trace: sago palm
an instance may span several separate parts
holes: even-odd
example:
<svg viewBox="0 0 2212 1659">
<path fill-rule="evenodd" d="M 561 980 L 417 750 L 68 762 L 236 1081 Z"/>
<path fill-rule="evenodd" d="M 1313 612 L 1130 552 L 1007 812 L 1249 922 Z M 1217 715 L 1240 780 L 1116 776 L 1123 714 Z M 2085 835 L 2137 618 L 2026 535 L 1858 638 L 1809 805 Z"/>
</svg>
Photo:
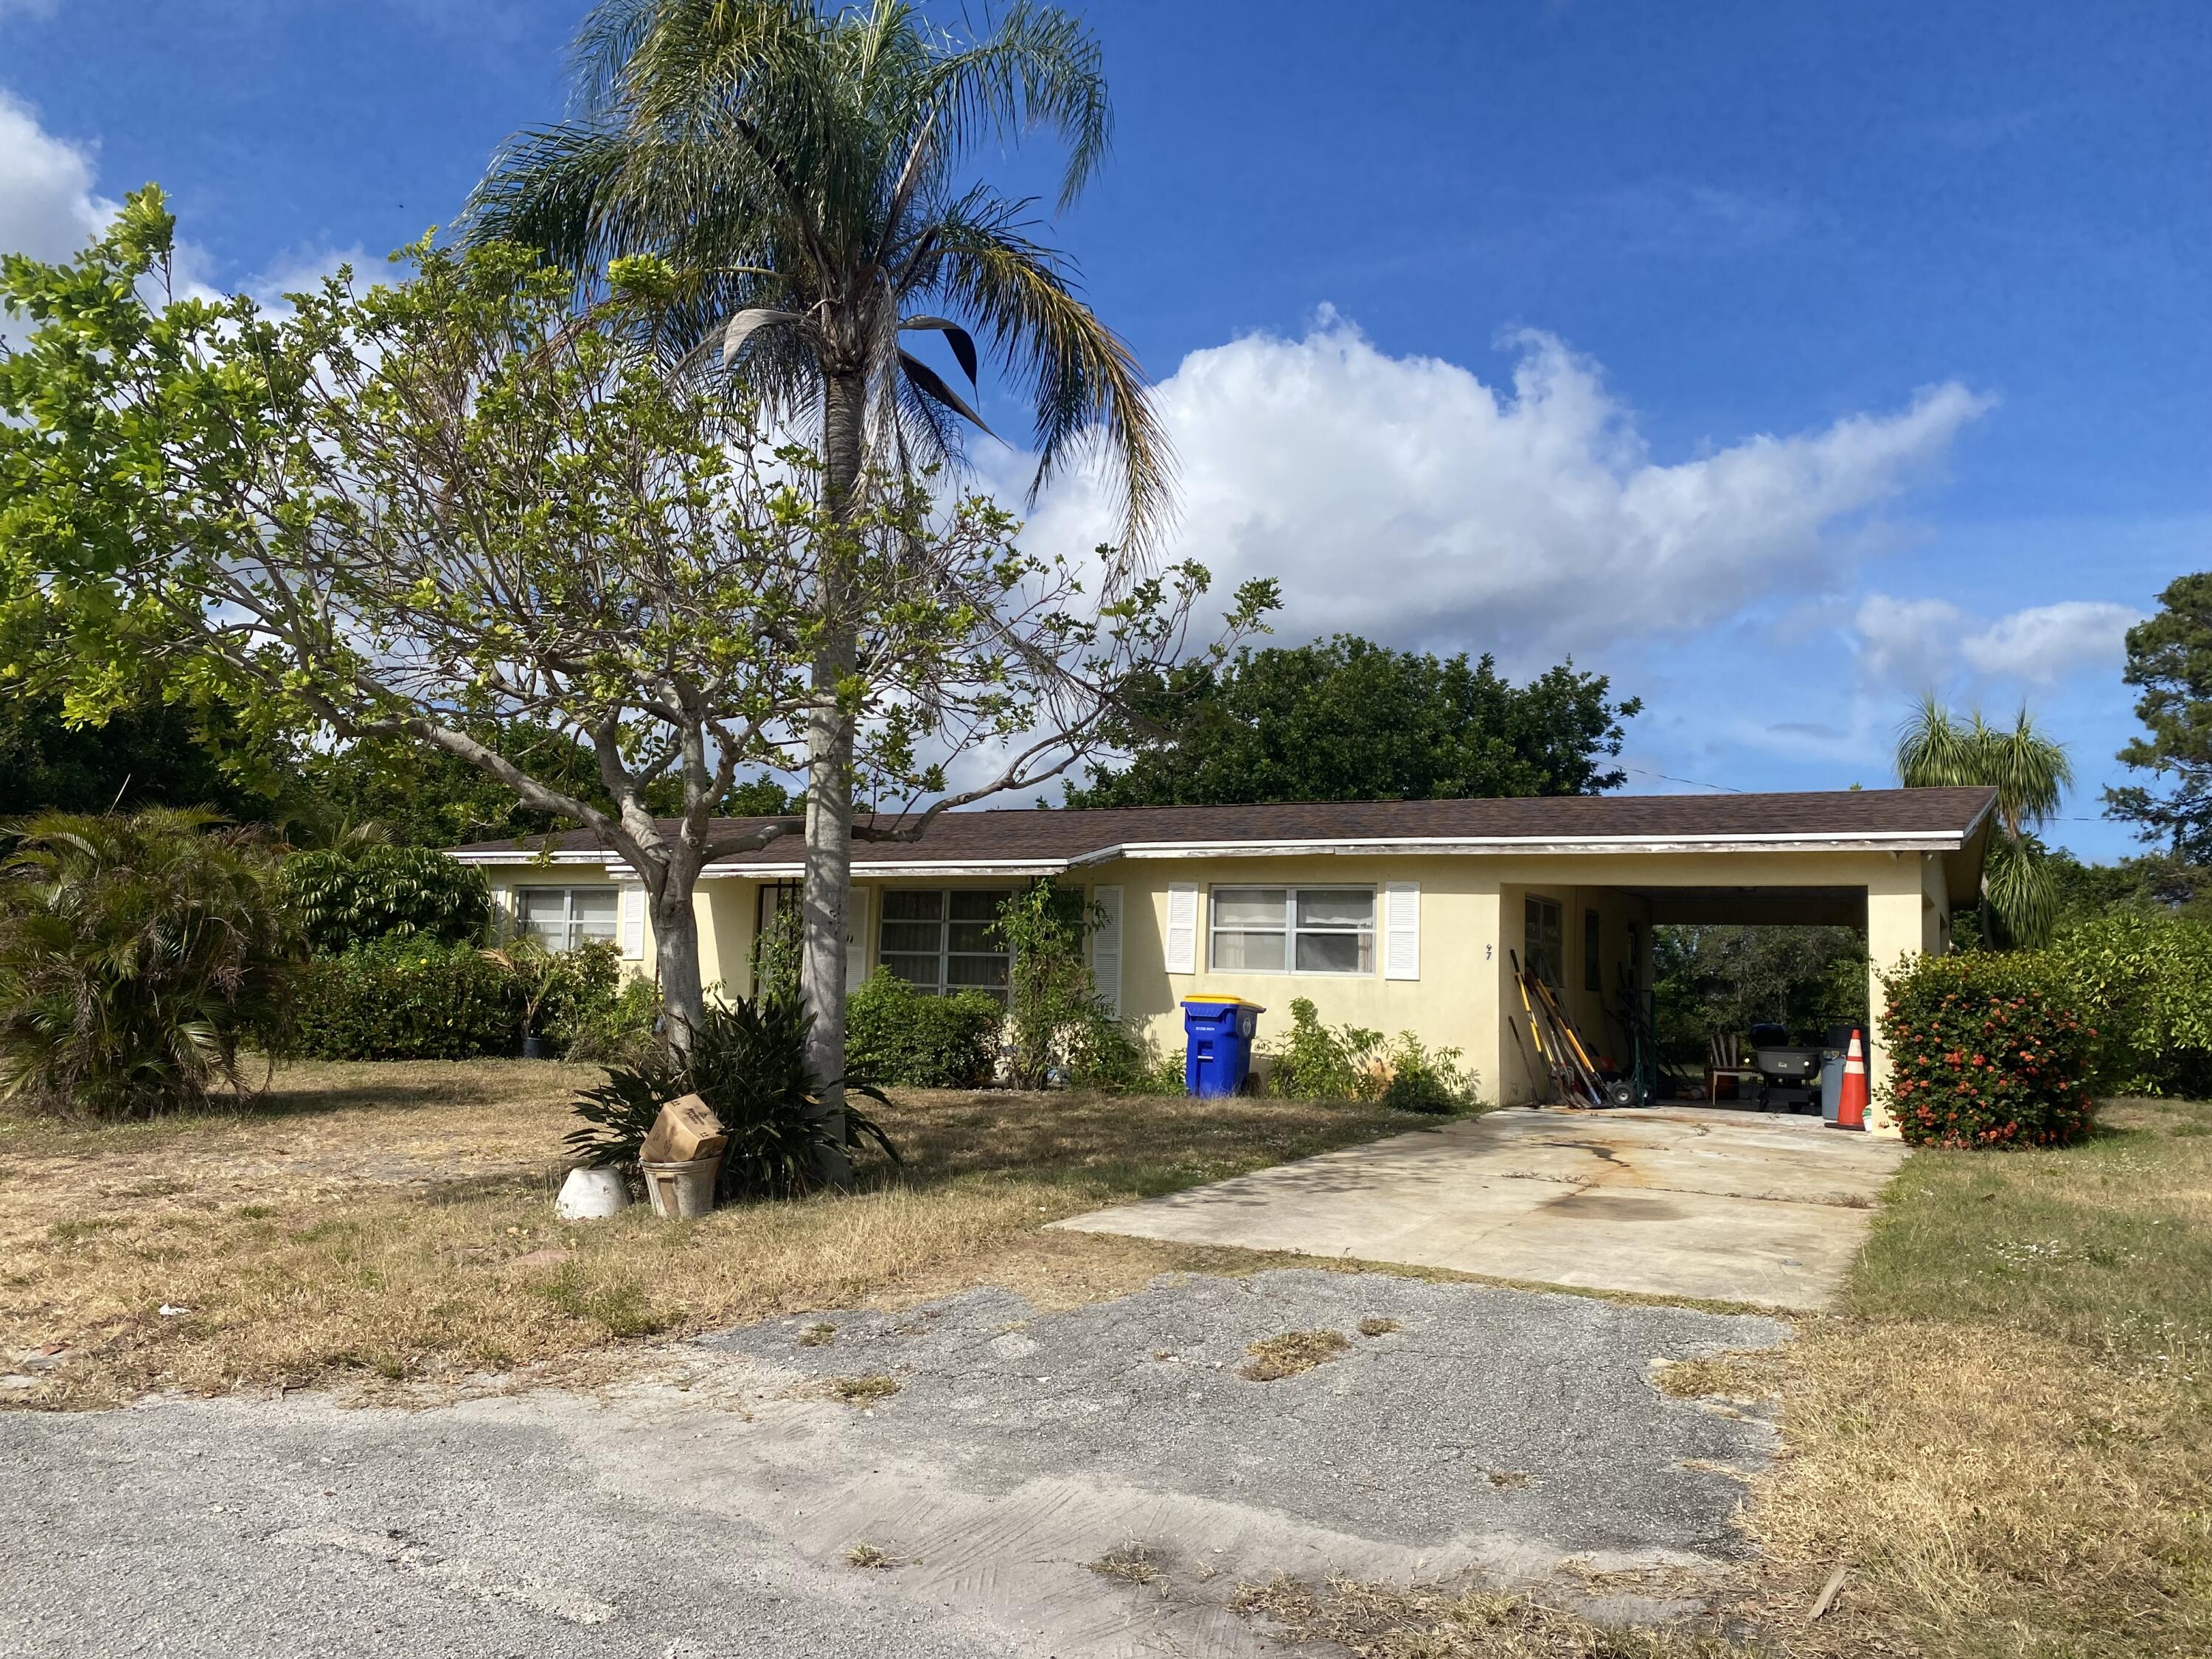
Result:
<svg viewBox="0 0 2212 1659">
<path fill-rule="evenodd" d="M 1030 205 L 969 176 L 977 147 L 1043 127 L 1066 143 L 1060 205 L 1073 202 L 1106 154 L 1111 124 L 1097 46 L 1081 24 L 1060 11 L 1018 3 L 978 39 L 943 35 L 900 0 L 826 13 L 811 0 L 604 0 L 576 41 L 574 118 L 511 140 L 473 196 L 465 222 L 471 237 L 510 239 L 544 250 L 589 283 L 614 258 L 653 254 L 673 267 L 680 289 L 662 346 L 684 370 L 725 368 L 770 412 L 817 437 L 825 504 L 836 519 L 851 511 L 872 477 L 960 455 L 963 427 L 982 425 L 971 403 L 903 343 L 919 333 L 942 337 L 973 392 L 984 353 L 1035 409 L 1036 486 L 1085 451 L 1119 475 L 1127 550 L 1139 550 L 1160 532 L 1171 495 L 1170 450 L 1137 362 L 1081 299 L 1069 261 L 1035 237 Z M 807 866 L 803 975 L 821 1076 L 842 1070 L 844 898 L 849 877 L 854 716 L 837 700 L 854 666 L 854 638 L 832 562 L 813 680 L 820 705 L 808 724 Z"/>
<path fill-rule="evenodd" d="M 1991 841 L 1984 873 L 1982 897 L 2005 938 L 2031 947 L 2046 941 L 2056 921 L 2057 898 L 2035 832 L 2056 813 L 2074 776 L 2065 746 L 2038 731 L 2024 707 L 2010 727 L 1990 726 L 1978 711 L 1963 721 L 1932 697 L 1926 697 L 1899 732 L 1897 763 L 1900 781 L 1907 787 L 1977 786 L 1994 788 L 1997 833 Z"/>
</svg>

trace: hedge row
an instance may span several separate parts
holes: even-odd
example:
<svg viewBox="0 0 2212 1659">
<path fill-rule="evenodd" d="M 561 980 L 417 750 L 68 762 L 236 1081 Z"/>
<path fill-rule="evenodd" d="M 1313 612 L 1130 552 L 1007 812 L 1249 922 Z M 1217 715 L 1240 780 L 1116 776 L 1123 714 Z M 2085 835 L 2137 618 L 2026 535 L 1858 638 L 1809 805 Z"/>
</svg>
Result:
<svg viewBox="0 0 2212 1659">
<path fill-rule="evenodd" d="M 924 994 L 887 970 L 880 970 L 848 1000 L 847 1072 L 854 1078 L 874 1083 L 922 1087 L 973 1088 L 989 1085 L 996 1073 L 1005 1011 L 997 1000 L 978 990 L 940 997 Z"/>
</svg>

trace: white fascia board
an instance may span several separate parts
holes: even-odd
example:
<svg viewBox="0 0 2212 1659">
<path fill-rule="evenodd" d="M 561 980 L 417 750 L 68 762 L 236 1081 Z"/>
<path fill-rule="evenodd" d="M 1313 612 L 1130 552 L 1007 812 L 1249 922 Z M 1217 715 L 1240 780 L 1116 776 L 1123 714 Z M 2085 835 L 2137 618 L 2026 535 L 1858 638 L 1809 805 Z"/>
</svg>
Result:
<svg viewBox="0 0 2212 1659">
<path fill-rule="evenodd" d="M 854 863 L 851 867 L 852 878 L 858 881 L 878 878 L 1038 876 L 1057 875 L 1070 867 L 1068 860 L 958 860 Z M 789 879 L 803 873 L 803 863 L 717 862 L 702 872 L 702 880 L 720 878 Z"/>
<path fill-rule="evenodd" d="M 1071 867 L 1115 860 L 1328 855 L 1408 855 L 1479 856 L 1518 854 L 1687 854 L 1739 852 L 1887 852 L 1955 850 L 1964 843 L 1960 832 L 1850 832 L 1814 836 L 1799 832 L 1690 837 L 1617 836 L 1573 838 L 1540 837 L 1451 837 L 1194 843 L 1136 843 L 1101 849 L 1071 860 Z"/>
<path fill-rule="evenodd" d="M 550 854 L 505 850 L 500 851 L 453 852 L 447 855 L 464 864 L 525 866 L 544 866 L 568 867 L 588 866 L 605 867 L 623 863 L 617 854 L 598 852 L 559 852 Z"/>
</svg>

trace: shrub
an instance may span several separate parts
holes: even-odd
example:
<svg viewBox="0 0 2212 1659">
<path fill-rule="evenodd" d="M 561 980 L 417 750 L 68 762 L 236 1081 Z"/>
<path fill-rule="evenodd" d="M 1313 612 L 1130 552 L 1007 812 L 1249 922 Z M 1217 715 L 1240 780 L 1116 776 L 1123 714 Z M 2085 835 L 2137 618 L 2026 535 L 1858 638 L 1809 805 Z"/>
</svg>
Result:
<svg viewBox="0 0 2212 1659">
<path fill-rule="evenodd" d="M 1382 1104 L 1395 1109 L 1433 1115 L 1448 1115 L 1468 1111 L 1475 1105 L 1474 1079 L 1460 1067 L 1461 1050 L 1450 1047 L 1429 1051 L 1412 1032 L 1400 1032 L 1383 1056 L 1391 1075 L 1381 1096 Z"/>
<path fill-rule="evenodd" d="M 424 936 L 443 942 L 476 942 L 485 935 L 490 915 L 489 888 L 481 872 L 428 848 L 373 845 L 356 848 L 314 849 L 292 854 L 281 866 L 280 890 L 311 945 L 318 952 L 335 955 L 360 944 L 390 936 Z"/>
<path fill-rule="evenodd" d="M 2063 1145 L 2080 1138 L 2092 1121 L 2093 1103 L 2086 1089 L 2097 1034 L 2080 1016 L 2052 963 L 2039 954 L 1967 953 L 1922 957 L 1881 976 L 1887 1006 L 1884 1028 L 1892 1066 L 1887 1100 L 1905 1139 L 1911 1144 L 1971 1148 Z"/>
<path fill-rule="evenodd" d="M 580 1095 L 575 1110 L 586 1123 L 567 1139 L 585 1162 L 634 1170 L 645 1138 L 663 1104 L 696 1092 L 714 1109 L 730 1137 L 718 1175 L 717 1195 L 723 1200 L 793 1198 L 823 1187 L 825 1154 L 835 1149 L 849 1155 L 871 1142 L 894 1164 L 898 1156 L 885 1131 L 852 1103 L 856 1096 L 883 1102 L 873 1088 L 847 1083 L 842 1114 L 824 1111 L 823 1092 L 806 1068 L 805 1047 L 812 1017 L 792 999 L 709 1005 L 688 1054 L 680 1060 L 656 1055 L 637 1065 L 611 1069 L 607 1082 Z"/>
<path fill-rule="evenodd" d="M 45 1109 L 111 1118 L 147 1116 L 200 1103 L 215 1084 L 246 1090 L 240 1047 L 250 1039 L 273 1051 L 283 1048 L 295 983 L 305 953 L 273 897 L 270 859 L 254 832 L 222 827 L 205 811 L 161 810 L 125 816 L 44 815 L 15 827 L 16 849 L 0 868 L 0 1097 Z"/>
<path fill-rule="evenodd" d="M 2098 1034 L 2091 1083 L 2100 1093 L 2178 1094 L 2197 1098 L 2212 1093 L 2212 925 L 2199 918 L 2160 911 L 2116 909 L 2076 925 L 2061 934 L 2046 952 L 2055 975 Z"/>
<path fill-rule="evenodd" d="M 1274 1091 L 1295 1099 L 1376 1099 L 1386 1085 L 1380 1065 L 1383 1037 L 1380 1031 L 1348 1025 L 1333 1029 L 1321 1024 L 1316 1006 L 1309 998 L 1296 998 L 1290 1004 L 1293 1026 L 1279 1043 L 1267 1050 L 1273 1062 L 1268 1082 Z"/>
<path fill-rule="evenodd" d="M 1009 1080 L 1018 1088 L 1038 1089 L 1058 1077 L 1107 1086 L 1139 1071 L 1143 1055 L 1100 994 L 1084 952 L 1084 938 L 1104 916 L 1099 906 L 1084 907 L 1079 895 L 1042 880 L 1010 896 L 1000 907 L 993 931 L 1012 954 L 1007 1015 Z"/>
<path fill-rule="evenodd" d="M 595 1061 L 615 1065 L 633 1065 L 648 1058 L 658 1041 L 657 1030 L 662 1011 L 658 987 L 646 978 L 628 976 L 605 1002 L 564 1014 L 557 1036 L 564 1058 L 576 1061 Z"/>
<path fill-rule="evenodd" d="M 1316 1005 L 1308 998 L 1291 1000 L 1292 1029 L 1268 1052 L 1273 1062 L 1268 1082 L 1274 1092 L 1297 1099 L 1378 1101 L 1396 1109 L 1437 1115 L 1466 1111 L 1474 1104 L 1474 1081 L 1460 1066 L 1461 1051 L 1455 1048 L 1428 1049 L 1413 1032 L 1402 1030 L 1387 1042 L 1381 1031 L 1347 1024 L 1332 1029 L 1320 1022 Z"/>
<path fill-rule="evenodd" d="M 1000 1034 L 1006 1015 L 998 1002 L 984 992 L 970 991 L 944 997 L 926 995 L 887 969 L 881 969 L 848 1000 L 847 1064 L 851 1075 L 876 1083 L 921 1087 L 974 1088 L 989 1084 L 996 1070 Z"/>
<path fill-rule="evenodd" d="M 418 935 L 380 939 L 314 963 L 301 1000 L 298 1046 L 309 1057 L 331 1060 L 463 1059 L 515 1053 L 523 1005 L 514 980 L 503 968 L 471 945 L 442 943 Z"/>
</svg>

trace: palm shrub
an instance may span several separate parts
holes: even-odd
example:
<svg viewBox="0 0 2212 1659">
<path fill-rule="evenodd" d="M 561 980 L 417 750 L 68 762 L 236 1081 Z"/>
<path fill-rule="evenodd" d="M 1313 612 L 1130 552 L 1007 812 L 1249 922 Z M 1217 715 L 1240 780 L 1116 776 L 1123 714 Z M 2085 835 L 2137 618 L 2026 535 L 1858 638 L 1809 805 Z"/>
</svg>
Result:
<svg viewBox="0 0 2212 1659">
<path fill-rule="evenodd" d="M 356 843 L 294 853 L 281 866 L 280 889 L 309 942 L 318 952 L 332 955 L 378 938 L 421 936 L 444 942 L 473 943 L 484 935 L 490 920 L 489 891 L 482 872 L 429 848 Z"/>
<path fill-rule="evenodd" d="M 2065 1146 L 2087 1133 L 2094 1113 L 2088 1086 L 2097 1035 L 2046 954 L 1965 952 L 1917 957 L 1881 976 L 1886 1003 L 1884 1030 L 1891 1070 L 1886 1094 L 1899 1129 L 1908 1144 L 1958 1148 Z"/>
<path fill-rule="evenodd" d="M 1932 697 L 1926 697 L 1899 732 L 1897 763 L 1900 781 L 1907 787 L 1979 786 L 1994 789 L 1996 824 L 1984 865 L 1981 899 L 1990 923 L 1984 932 L 1998 944 L 2033 948 L 2048 941 L 2057 920 L 2059 899 L 2043 844 L 2034 832 L 2056 813 L 2074 776 L 2065 746 L 2039 732 L 2025 707 L 2009 728 L 1990 724 L 1978 711 L 1963 722 Z"/>
<path fill-rule="evenodd" d="M 205 811 L 160 809 L 125 816 L 43 815 L 14 826 L 15 850 L 0 867 L 0 1097 L 46 1110 L 108 1118 L 146 1117 L 201 1104 L 216 1086 L 249 1091 L 240 1050 L 249 1041 L 274 1054 L 284 1048 L 302 946 L 272 896 L 271 859 L 259 832 L 223 826 Z"/>
<path fill-rule="evenodd" d="M 689 1094 L 697 1093 L 715 1111 L 730 1139 L 718 1175 L 717 1197 L 724 1200 L 795 1198 L 829 1184 L 822 1172 L 845 1161 L 823 1159 L 825 1147 L 848 1156 L 869 1142 L 896 1164 L 899 1157 L 885 1130 L 850 1103 L 855 1096 L 888 1104 L 878 1090 L 845 1079 L 825 1085 L 811 1074 L 806 1056 L 811 1014 L 793 998 L 710 1004 L 681 1058 L 660 1051 L 634 1065 L 611 1068 L 606 1082 L 580 1095 L 575 1110 L 585 1124 L 566 1139 L 584 1163 L 635 1170 L 641 1145 L 664 1104 Z M 830 1088 L 842 1088 L 846 1103 L 842 1112 L 829 1108 L 823 1097 Z"/>
</svg>

